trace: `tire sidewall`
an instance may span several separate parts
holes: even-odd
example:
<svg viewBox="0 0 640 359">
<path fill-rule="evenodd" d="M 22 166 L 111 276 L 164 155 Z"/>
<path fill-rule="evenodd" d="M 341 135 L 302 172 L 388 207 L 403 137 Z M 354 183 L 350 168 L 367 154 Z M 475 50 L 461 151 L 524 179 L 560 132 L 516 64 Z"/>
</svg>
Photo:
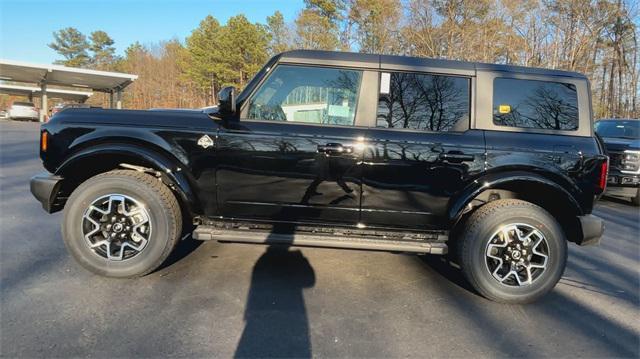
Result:
<svg viewBox="0 0 640 359">
<path fill-rule="evenodd" d="M 502 301 L 519 303 L 532 301 L 552 289 L 562 276 L 566 264 L 567 252 L 567 244 L 562 230 L 554 218 L 540 208 L 533 211 L 531 207 L 521 208 L 513 206 L 485 219 L 483 225 L 479 226 L 476 233 L 467 233 L 474 238 L 468 238 L 472 242 L 469 247 L 468 258 L 471 271 L 477 285 L 477 289 L 484 295 L 493 298 L 497 298 Z M 548 265 L 544 272 L 529 285 L 514 287 L 506 286 L 493 277 L 486 264 L 486 249 L 492 235 L 505 225 L 518 223 L 527 224 L 539 230 L 546 239 L 549 251 Z"/>
<path fill-rule="evenodd" d="M 161 260 L 170 244 L 170 234 L 176 232 L 172 228 L 168 216 L 158 195 L 145 185 L 125 176 L 114 175 L 106 177 L 91 179 L 84 183 L 73 192 L 65 209 L 62 225 L 63 238 L 68 249 L 77 261 L 86 268 L 100 275 L 116 277 L 127 277 L 145 274 Z M 113 261 L 102 257 L 93 251 L 85 241 L 82 231 L 83 215 L 93 201 L 108 194 L 120 194 L 128 196 L 145 205 L 150 217 L 151 229 L 151 235 L 146 245 L 140 253 L 133 257 L 122 261 Z"/>
</svg>

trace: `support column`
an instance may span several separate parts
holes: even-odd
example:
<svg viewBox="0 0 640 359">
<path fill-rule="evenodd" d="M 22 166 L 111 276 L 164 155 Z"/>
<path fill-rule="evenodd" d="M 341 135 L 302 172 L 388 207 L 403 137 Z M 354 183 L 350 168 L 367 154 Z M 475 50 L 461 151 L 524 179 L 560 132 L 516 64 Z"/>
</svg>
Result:
<svg viewBox="0 0 640 359">
<path fill-rule="evenodd" d="M 47 91 L 47 87 L 46 83 L 43 82 L 41 85 L 41 105 L 40 114 L 39 118 L 40 122 L 44 122 L 45 118 L 48 114 L 48 104 Z"/>
<path fill-rule="evenodd" d="M 116 108 L 118 109 L 122 109 L 122 101 L 121 96 L 122 94 L 120 89 L 118 89 L 116 93 Z"/>
<path fill-rule="evenodd" d="M 112 90 L 109 94 L 109 106 L 110 108 L 114 108 L 114 94 Z"/>
</svg>

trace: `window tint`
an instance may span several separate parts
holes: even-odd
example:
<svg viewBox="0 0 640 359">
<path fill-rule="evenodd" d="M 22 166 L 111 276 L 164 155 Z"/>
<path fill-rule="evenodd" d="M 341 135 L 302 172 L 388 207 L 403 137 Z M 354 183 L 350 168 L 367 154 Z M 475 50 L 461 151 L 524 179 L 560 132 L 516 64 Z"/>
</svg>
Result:
<svg viewBox="0 0 640 359">
<path fill-rule="evenodd" d="M 250 119 L 303 122 L 323 124 L 346 125 L 353 125 L 362 71 L 337 69 L 280 65 L 273 72 L 249 102 L 248 116 Z"/>
<path fill-rule="evenodd" d="M 469 128 L 470 91 L 470 82 L 468 78 L 410 73 L 391 73 L 387 88 L 386 74 L 382 73 L 380 95 L 378 104 L 377 127 L 392 128 L 403 128 L 432 131 L 463 131 Z"/>
<path fill-rule="evenodd" d="M 554 82 L 514 79 L 498 78 L 494 80 L 493 105 L 493 120 L 496 125 L 527 128 L 567 130 L 578 130 L 578 108 L 576 87 L 571 84 Z"/>
</svg>

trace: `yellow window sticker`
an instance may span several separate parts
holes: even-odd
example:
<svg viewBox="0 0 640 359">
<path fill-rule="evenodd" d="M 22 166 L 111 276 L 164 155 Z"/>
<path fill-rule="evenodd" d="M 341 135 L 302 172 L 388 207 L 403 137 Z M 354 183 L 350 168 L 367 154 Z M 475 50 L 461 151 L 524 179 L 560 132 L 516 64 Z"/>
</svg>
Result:
<svg viewBox="0 0 640 359">
<path fill-rule="evenodd" d="M 501 114 L 507 114 L 511 112 L 511 106 L 509 105 L 499 105 L 498 112 Z"/>
</svg>

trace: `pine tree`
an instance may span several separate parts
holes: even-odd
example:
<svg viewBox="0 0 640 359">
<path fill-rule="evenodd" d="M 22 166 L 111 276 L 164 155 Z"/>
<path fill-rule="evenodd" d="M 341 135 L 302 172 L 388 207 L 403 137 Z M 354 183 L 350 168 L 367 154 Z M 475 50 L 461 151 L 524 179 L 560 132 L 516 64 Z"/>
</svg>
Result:
<svg viewBox="0 0 640 359">
<path fill-rule="evenodd" d="M 55 41 L 47 45 L 59 54 L 64 57 L 64 60 L 57 60 L 55 63 L 73 67 L 86 67 L 90 62 L 90 58 L 88 54 L 89 44 L 85 35 L 73 27 L 68 27 L 52 33 Z"/>
<path fill-rule="evenodd" d="M 99 69 L 109 69 L 112 65 L 115 59 L 115 52 L 114 41 L 106 32 L 98 30 L 91 33 L 90 38 L 91 43 L 89 49 L 93 54 L 91 61 L 92 66 Z"/>
</svg>

